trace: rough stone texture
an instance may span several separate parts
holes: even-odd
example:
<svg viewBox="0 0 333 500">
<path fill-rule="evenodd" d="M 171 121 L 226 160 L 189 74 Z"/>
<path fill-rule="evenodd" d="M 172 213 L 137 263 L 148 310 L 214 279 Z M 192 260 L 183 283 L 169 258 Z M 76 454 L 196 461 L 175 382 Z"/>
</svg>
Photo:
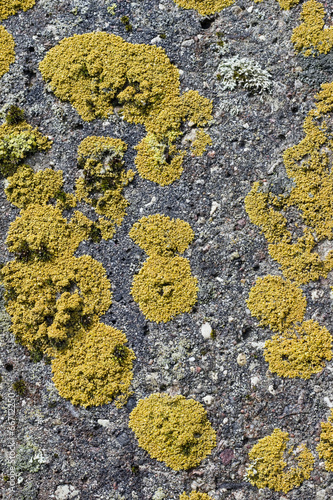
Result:
<svg viewBox="0 0 333 500">
<path fill-rule="evenodd" d="M 187 158 L 182 179 L 167 187 L 162 187 L 137 177 L 123 192 L 130 203 L 127 216 L 113 239 L 108 242 L 82 244 L 77 255 L 87 253 L 104 264 L 112 284 L 113 303 L 103 321 L 124 331 L 137 357 L 134 374 L 133 395 L 120 411 L 112 405 L 88 409 L 73 406 L 58 395 L 52 383 L 50 366 L 43 362 L 33 363 L 27 351 L 15 343 L 8 330 L 9 320 L 2 308 L 0 320 L 1 332 L 1 453 L 0 457 L 2 498 L 9 498 L 5 453 L 9 450 L 10 436 L 6 412 L 13 382 L 21 376 L 28 386 L 25 396 L 15 395 L 16 445 L 32 448 L 24 465 L 19 466 L 15 499 L 147 500 L 154 498 L 178 499 L 181 492 L 197 488 L 210 494 L 214 500 L 300 499 L 313 500 L 333 498 L 333 475 L 326 472 L 316 452 L 321 421 L 326 420 L 333 397 L 333 363 L 329 362 L 323 371 L 309 380 L 283 379 L 269 374 L 263 356 L 263 343 L 273 332 L 259 328 L 247 309 L 245 301 L 256 277 L 277 272 L 279 267 L 268 257 L 266 240 L 249 221 L 244 209 L 244 199 L 254 181 L 266 178 L 278 193 L 287 189 L 281 158 L 282 152 L 302 138 L 302 123 L 322 82 L 331 81 L 333 74 L 333 54 L 307 59 L 295 55 L 290 39 L 293 27 L 297 26 L 301 5 L 283 13 L 275 0 L 266 0 L 260 4 L 244 0 L 214 16 L 202 18 L 193 10 L 182 10 L 170 0 L 119 1 L 114 16 L 108 13 L 105 0 L 37 0 L 35 8 L 10 18 L 3 23 L 16 41 L 16 62 L 0 81 L 0 108 L 15 103 L 24 108 L 29 122 L 55 141 L 50 153 L 35 156 L 31 164 L 37 168 L 45 168 L 51 164 L 65 172 L 65 183 L 69 188 L 77 174 L 76 155 L 78 145 L 85 136 L 103 134 L 120 138 L 130 145 L 125 157 L 127 168 L 134 168 L 134 147 L 144 135 L 143 127 L 130 125 L 113 115 L 108 121 L 83 122 L 73 108 L 47 92 L 37 66 L 49 49 L 64 37 L 95 30 L 112 32 L 133 43 L 155 43 L 165 49 L 168 56 L 182 72 L 181 90 L 194 89 L 214 101 L 214 120 L 209 129 L 214 144 L 201 159 Z M 147 322 L 129 293 L 133 276 L 142 266 L 146 255 L 128 236 L 130 228 L 140 217 L 158 212 L 189 221 L 196 236 L 185 256 L 190 259 L 193 274 L 199 278 L 199 301 L 192 311 L 162 325 Z M 193 397 L 205 405 L 210 420 L 218 435 L 218 445 L 198 468 L 185 472 L 175 472 L 150 457 L 138 447 L 133 433 L 128 427 L 128 417 L 137 400 L 157 391 Z M 310 480 L 286 495 L 254 488 L 244 478 L 249 448 L 276 427 L 288 432 L 296 443 L 305 442 L 316 455 L 315 469 Z M 252 95 L 243 90 L 222 93 L 216 75 L 220 61 L 236 55 L 253 59 L 272 75 L 273 86 L 270 94 Z M 333 333 L 331 285 L 333 280 L 331 276 L 303 287 L 308 303 L 306 319 L 317 319 Z M 0 254 L 2 262 L 11 259 L 4 244 L 8 227 L 18 213 L 7 201 L 1 188 Z M 203 339 L 200 328 L 207 321 L 214 331 L 213 339 Z M 128 34 L 120 20 L 125 14 L 129 17 L 134 30 Z M 247 364 L 243 366 L 236 362 L 240 353 L 246 354 Z"/>
</svg>

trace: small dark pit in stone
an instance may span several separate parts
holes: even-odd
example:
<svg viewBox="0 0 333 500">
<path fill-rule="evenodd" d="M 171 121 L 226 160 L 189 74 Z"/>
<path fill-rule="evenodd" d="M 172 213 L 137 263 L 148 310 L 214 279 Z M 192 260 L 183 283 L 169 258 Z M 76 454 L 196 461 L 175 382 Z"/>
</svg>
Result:
<svg viewBox="0 0 333 500">
<path fill-rule="evenodd" d="M 5 368 L 7 372 L 11 372 L 13 369 L 13 364 L 11 363 L 5 363 Z"/>
<path fill-rule="evenodd" d="M 200 22 L 201 28 L 205 30 L 210 28 L 213 23 L 214 22 L 216 18 L 214 17 L 209 17 L 211 18 L 207 18 L 200 20 Z"/>
</svg>

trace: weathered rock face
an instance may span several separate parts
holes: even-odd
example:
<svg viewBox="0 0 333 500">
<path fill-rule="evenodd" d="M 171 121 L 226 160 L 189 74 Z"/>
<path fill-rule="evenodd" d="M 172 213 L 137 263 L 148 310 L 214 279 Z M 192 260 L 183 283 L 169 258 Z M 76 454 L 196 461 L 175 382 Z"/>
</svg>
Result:
<svg viewBox="0 0 333 500">
<path fill-rule="evenodd" d="M 331 262 L 329 227 L 332 113 L 327 104 L 332 97 L 328 86 L 321 105 L 321 116 L 313 116 L 318 132 L 307 138 L 313 144 L 323 130 L 326 140 L 308 151 L 325 171 L 325 190 L 301 164 L 306 183 L 285 171 L 283 153 L 306 137 L 303 125 L 316 104 L 321 85 L 333 81 L 333 59 L 328 2 L 323 2 L 325 26 L 307 47 L 303 43 L 310 29 L 297 1 L 249 0 L 199 2 L 202 15 L 190 8 L 195 4 L 182 0 L 183 9 L 171 0 L 114 3 L 109 0 L 83 0 L 0 2 L 1 38 L 5 45 L 0 57 L 0 105 L 3 121 L 12 104 L 24 109 L 28 135 L 6 133 L 0 136 L 0 161 L 18 172 L 14 192 L 6 171 L 0 181 L 0 264 L 7 265 L 14 257 L 6 243 L 9 228 L 28 203 L 41 203 L 69 223 L 75 211 L 80 212 L 76 235 L 79 247 L 61 267 L 67 276 L 77 272 L 70 262 L 93 262 L 105 270 L 106 288 L 111 282 L 112 304 L 108 309 L 96 300 L 100 286 L 91 302 L 102 312 L 93 313 L 108 332 L 116 329 L 123 337 L 110 353 L 112 369 L 128 367 L 127 386 L 133 374 L 130 396 L 121 409 L 111 403 L 99 406 L 74 406 L 59 394 L 52 380 L 50 361 L 65 351 L 67 367 L 74 363 L 66 344 L 52 344 L 51 356 L 42 358 L 43 348 L 32 351 L 15 342 L 5 304 L 5 289 L 0 303 L 1 479 L 5 497 L 16 499 L 146 500 L 183 498 L 225 500 L 280 499 L 284 487 L 288 491 L 282 498 L 314 500 L 333 498 L 330 409 L 333 405 L 330 339 L 333 329 L 331 314 L 333 277 L 329 268 L 312 267 L 312 281 L 292 278 L 289 287 L 301 302 L 299 315 L 288 297 L 274 293 L 246 302 L 257 279 L 283 273 L 259 227 L 258 200 L 268 200 L 283 218 L 275 219 L 274 234 L 290 234 L 290 242 L 296 243 L 315 219 L 321 232 L 305 233 L 319 259 Z M 217 435 L 217 446 L 195 469 L 176 471 L 146 454 L 128 425 L 130 413 L 150 394 L 167 392 L 172 399 L 179 394 L 202 404 Z M 117 95 L 108 99 L 97 57 L 79 68 L 91 91 L 84 104 L 91 121 L 85 121 L 72 104 L 73 96 L 43 80 L 39 65 L 62 39 L 95 32 L 109 33 L 130 52 L 140 45 L 144 62 L 154 65 L 160 58 L 169 70 L 168 76 L 157 74 L 153 83 L 135 74 L 139 66 L 122 60 L 124 81 L 118 82 Z M 151 255 L 128 235 L 134 224 L 156 214 L 165 215 L 184 229 L 167 238 L 168 224 L 162 224 L 163 255 L 158 260 L 183 259 L 194 289 L 187 308 L 174 308 L 166 321 L 153 322 L 132 296 L 133 281 Z M 55 319 L 45 312 L 45 303 L 57 301 L 67 342 L 93 330 L 94 321 L 81 311 L 84 302 L 73 281 L 47 297 L 47 276 L 43 283 L 45 294 L 38 303 L 50 332 Z M 272 336 L 271 324 L 286 325 L 285 311 L 303 369 L 299 377 L 270 372 L 264 356 L 265 344 Z M 86 391 L 84 401 L 94 401 L 94 377 L 107 378 L 98 362 L 98 344 L 83 343 L 86 371 L 74 368 L 86 383 L 71 379 L 71 386 Z M 108 150 L 84 156 L 84 168 L 78 161 L 78 147 L 104 135 L 123 145 L 118 157 Z M 315 342 L 303 352 L 296 344 L 302 334 L 301 321 L 315 337 L 325 327 L 325 350 L 316 357 Z M 173 289 L 166 276 L 167 265 L 151 279 L 162 281 L 160 294 L 172 305 Z M 257 181 L 260 195 L 251 206 L 251 223 L 243 202 Z M 27 264 L 40 257 L 38 248 L 28 255 L 24 245 L 14 256 Z M 30 132 L 38 129 L 40 136 L 53 143 L 51 148 L 36 147 Z M 321 209 L 306 220 L 307 205 L 320 193 Z M 108 102 L 110 114 L 97 113 L 92 94 Z M 277 458 L 275 476 L 265 467 L 271 453 Z M 24 321 L 34 316 L 30 310 L 19 320 L 23 338 L 26 333 Z M 69 392 L 59 370 L 56 379 L 63 395 Z M 165 88 L 171 77 L 171 105 L 165 98 Z M 296 461 L 293 454 L 278 455 L 286 447 L 294 446 Z M 294 272 L 303 253 L 302 247 L 292 263 Z M 256 470 L 257 451 L 267 454 Z M 292 31 L 303 22 L 307 25 L 298 31 L 291 43 Z M 267 209 L 261 221 L 271 220 L 274 214 Z M 15 290 L 7 290 L 7 300 L 15 301 Z M 318 360 L 313 369 L 307 369 L 308 358 Z M 312 0 L 310 4 L 322 17 L 322 8 Z M 280 326 L 273 331 L 283 337 L 285 331 Z M 81 280 L 89 281 L 89 265 Z M 274 352 L 284 343 L 279 336 Z M 288 355 L 278 351 L 284 364 Z M 145 57 L 142 43 L 150 46 Z M 52 170 L 45 181 L 42 171 Z M 215 5 L 226 8 L 214 14 Z M 78 185 L 85 196 L 78 197 Z M 38 271 L 33 285 L 38 287 Z"/>
</svg>

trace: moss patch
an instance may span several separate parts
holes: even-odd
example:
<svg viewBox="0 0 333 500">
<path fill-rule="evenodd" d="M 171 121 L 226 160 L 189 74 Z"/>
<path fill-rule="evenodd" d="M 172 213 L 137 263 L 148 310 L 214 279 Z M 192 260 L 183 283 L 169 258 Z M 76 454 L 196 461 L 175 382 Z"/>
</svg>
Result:
<svg viewBox="0 0 333 500">
<path fill-rule="evenodd" d="M 209 454 L 216 445 L 216 433 L 212 428 L 204 408 L 201 404 L 192 399 L 187 399 L 181 395 L 173 397 L 166 394 L 156 393 L 140 401 L 129 417 L 129 425 L 136 435 L 140 446 L 148 452 L 152 458 L 165 462 L 167 466 L 175 470 L 188 469 L 197 465 Z"/>
<path fill-rule="evenodd" d="M 163 185 L 168 184 L 180 176 L 181 172 L 182 155 L 175 147 L 174 142 L 182 133 L 180 129 L 181 123 L 189 119 L 195 125 L 201 128 L 211 119 L 212 103 L 194 91 L 189 91 L 180 96 L 179 70 L 170 61 L 162 48 L 141 44 L 130 44 L 118 36 L 103 32 L 95 32 L 64 39 L 56 46 L 50 50 L 40 65 L 40 71 L 54 92 L 60 99 L 67 100 L 74 106 L 82 118 L 89 121 L 98 118 L 106 118 L 114 112 L 115 101 L 121 108 L 121 116 L 130 123 L 144 124 L 148 134 L 138 146 L 138 155 L 137 164 L 140 175 Z"/>
<path fill-rule="evenodd" d="M 257 317 L 260 321 L 260 326 L 268 326 L 274 331 L 278 331 L 282 332 L 288 329 L 292 324 L 303 320 L 306 308 L 306 300 L 302 293 L 301 289 L 291 282 L 280 277 L 268 275 L 263 278 L 258 278 L 254 287 L 251 289 L 247 303 L 252 315 Z"/>
<path fill-rule="evenodd" d="M 129 388 L 133 376 L 132 372 L 133 362 L 135 358 L 133 351 L 124 345 L 127 341 L 125 334 L 118 330 L 102 323 L 97 323 L 87 331 L 82 333 L 74 338 L 69 347 L 52 361 L 53 381 L 61 396 L 69 400 L 74 404 L 81 405 L 85 407 L 106 404 L 115 400 L 117 406 L 124 405 L 130 393 Z"/>
<path fill-rule="evenodd" d="M 8 71 L 10 66 L 15 60 L 15 43 L 13 38 L 3 26 L 0 26 L 0 45 L 1 49 L 0 56 L 0 78 Z M 1 5 L 0 7 L 0 13 L 1 11 Z"/>
<path fill-rule="evenodd" d="M 302 52 L 305 56 L 316 55 L 317 53 L 326 54 L 333 48 L 333 27 L 325 28 L 325 20 L 326 13 L 322 3 L 318 2 L 315 0 L 310 0 L 303 5 L 301 14 L 302 24 L 294 29 L 291 39 L 297 52 Z"/>
<path fill-rule="evenodd" d="M 276 491 L 280 491 L 286 493 L 292 489 L 301 485 L 303 481 L 309 478 L 314 465 L 314 457 L 308 448 L 302 444 L 295 450 L 291 446 L 287 451 L 287 444 L 289 440 L 289 436 L 287 432 L 283 432 L 279 429 L 274 429 L 272 434 L 261 439 L 254 446 L 249 453 L 249 457 L 252 462 L 250 466 L 247 470 L 247 476 L 251 484 L 260 488 L 268 487 Z M 292 467 L 287 464 L 295 460 L 298 466 Z"/>
<path fill-rule="evenodd" d="M 134 177 L 134 172 L 130 170 L 126 172 L 124 170 L 123 156 L 126 151 L 127 145 L 122 140 L 109 137 L 90 136 L 83 140 L 78 149 L 78 162 L 79 168 L 83 169 L 83 177 L 79 178 L 76 183 L 76 196 L 79 201 L 83 200 L 93 206 L 97 214 L 101 216 L 95 225 L 104 239 L 111 239 L 115 231 L 115 226 L 121 224 L 126 213 L 126 209 L 129 203 L 122 195 L 122 190 Z"/>
<path fill-rule="evenodd" d="M 292 378 L 297 376 L 307 380 L 312 375 L 319 372 L 324 368 L 326 359 L 328 361 L 332 359 L 332 336 L 325 327 L 321 327 L 315 320 L 308 320 L 299 325 L 295 325 L 290 330 L 286 331 L 282 334 L 276 334 L 271 339 L 266 341 L 264 355 L 266 360 L 269 364 L 270 371 L 280 376 Z"/>
<path fill-rule="evenodd" d="M 331 415 L 328 419 L 328 422 L 322 422 L 321 425 L 320 443 L 318 444 L 317 449 L 319 457 L 325 461 L 325 466 L 326 470 L 332 472 L 333 470 L 333 411 L 331 408 Z"/>
<path fill-rule="evenodd" d="M 20 10 L 26 11 L 31 8 L 35 5 L 35 0 L 1 0 L 0 5 L 0 20 L 3 20 L 8 18 L 9 16 L 14 15 Z"/>
</svg>

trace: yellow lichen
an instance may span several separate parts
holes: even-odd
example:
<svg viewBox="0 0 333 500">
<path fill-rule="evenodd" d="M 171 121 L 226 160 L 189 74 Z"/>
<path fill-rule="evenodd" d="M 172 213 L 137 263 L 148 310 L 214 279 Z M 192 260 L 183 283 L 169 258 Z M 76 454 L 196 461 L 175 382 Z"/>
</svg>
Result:
<svg viewBox="0 0 333 500">
<path fill-rule="evenodd" d="M 16 260 L 8 263 L 1 270 L 2 278 L 6 288 L 7 310 L 12 319 L 12 330 L 19 342 L 30 349 L 45 352 L 52 356 L 56 350 L 65 346 L 68 339 L 77 334 L 107 311 L 111 303 L 110 285 L 102 265 L 91 257 L 86 255 L 76 258 L 73 254 L 82 240 L 88 237 L 91 222 L 77 211 L 69 224 L 62 216 L 59 209 L 49 206 L 30 205 L 10 226 L 7 241 L 8 249 L 16 255 Z"/>
<path fill-rule="evenodd" d="M 201 156 L 205 152 L 208 145 L 212 145 L 212 140 L 210 136 L 202 130 L 199 129 L 196 134 L 196 137 L 192 144 L 191 149 L 192 153 L 196 156 Z"/>
<path fill-rule="evenodd" d="M 268 326 L 274 331 L 278 331 L 282 332 L 289 329 L 294 322 L 302 322 L 306 308 L 306 300 L 302 293 L 301 289 L 291 282 L 280 277 L 268 275 L 263 278 L 258 278 L 254 287 L 251 289 L 247 303 L 252 315 L 257 317 L 260 321 L 260 326 Z"/>
<path fill-rule="evenodd" d="M 322 422 L 321 427 L 320 442 L 317 447 L 318 454 L 320 458 L 324 459 L 325 465 L 326 470 L 332 472 L 333 470 L 333 409 L 331 409 L 331 415 L 328 419 L 328 422 Z"/>
<path fill-rule="evenodd" d="M 261 439 L 253 447 L 249 453 L 251 463 L 247 471 L 247 478 L 253 485 L 259 488 L 263 488 L 267 487 L 276 491 L 280 491 L 286 493 L 292 489 L 301 485 L 305 479 L 309 479 L 312 469 L 313 471 L 314 458 L 309 449 L 303 443 L 295 450 L 291 446 L 287 451 L 287 444 L 289 440 L 289 436 L 287 432 L 283 432 L 279 429 L 274 429 L 273 433 Z M 298 466 L 294 467 L 288 465 L 293 461 L 296 461 Z"/>
<path fill-rule="evenodd" d="M 216 13 L 234 4 L 236 0 L 175 0 L 176 4 L 186 9 L 195 9 L 200 14 L 205 16 Z"/>
<path fill-rule="evenodd" d="M 131 291 L 132 296 L 139 306 L 146 318 L 157 323 L 169 321 L 175 316 L 181 313 L 190 312 L 197 299 L 198 286 L 196 278 L 192 276 L 190 265 L 188 260 L 179 256 L 173 257 L 151 256 L 147 260 L 137 275 L 134 276 Z"/>
<path fill-rule="evenodd" d="M 184 492 L 184 493 L 180 495 L 179 500 L 213 500 L 208 494 L 204 493 L 196 492 L 197 491 L 192 491 L 189 496 Z"/>
<path fill-rule="evenodd" d="M 137 275 L 134 276 L 131 294 L 148 320 L 159 322 L 166 322 L 182 312 L 189 312 L 196 301 L 198 292 L 197 279 L 192 276 L 189 260 L 175 255 L 175 253 L 183 253 L 193 239 L 194 234 L 189 224 L 179 219 L 172 219 L 159 213 L 148 217 L 141 218 L 133 227 L 130 232 L 130 236 L 140 247 L 146 251 L 149 257 Z"/>
<path fill-rule="evenodd" d="M 321 91 L 316 97 L 318 102 L 316 108 L 310 111 L 304 122 L 305 137 L 298 144 L 287 149 L 284 153 L 283 157 L 287 175 L 293 181 L 294 185 L 289 194 L 277 196 L 268 193 L 262 192 L 259 183 L 255 183 L 251 191 L 245 199 L 245 207 L 252 222 L 260 227 L 269 243 L 268 249 L 271 256 L 278 261 L 286 277 L 300 284 L 315 280 L 321 276 L 326 277 L 328 273 L 333 267 L 333 251 L 329 252 L 322 260 L 314 247 L 323 240 L 333 238 L 333 213 L 331 202 L 333 195 L 333 175 L 331 171 L 331 156 L 330 151 L 332 147 L 331 135 L 332 131 L 330 115 L 333 110 L 333 84 L 324 84 Z M 304 234 L 295 239 L 294 233 L 287 229 L 287 214 L 290 207 L 298 208 L 305 224 L 302 229 Z"/>
<path fill-rule="evenodd" d="M 136 407 L 130 414 L 129 425 L 134 432 L 140 446 L 148 452 L 151 457 L 164 462 L 168 466 L 175 470 L 187 469 L 197 466 L 209 454 L 216 445 L 216 434 L 209 421 L 204 407 L 198 402 L 180 395 L 172 397 L 166 394 L 155 393 L 145 399 L 139 401 Z"/>
<path fill-rule="evenodd" d="M 38 128 L 34 128 L 25 121 L 23 120 L 18 123 L 11 125 L 7 122 L 0 127 L 0 172 L 6 177 L 14 173 L 19 165 L 30 155 L 36 152 L 50 149 L 53 142 L 39 132 Z"/>
<path fill-rule="evenodd" d="M 182 165 L 185 154 L 186 153 L 179 150 L 173 145 L 170 146 L 166 143 L 159 142 L 155 134 L 149 132 L 146 137 L 134 148 L 138 151 L 138 153 L 135 159 L 135 164 L 141 177 L 164 186 L 171 184 L 181 176 L 183 169 Z"/>
<path fill-rule="evenodd" d="M 76 183 L 76 196 L 79 201 L 83 200 L 93 206 L 97 214 L 101 216 L 95 225 L 96 229 L 100 230 L 102 238 L 107 239 L 112 238 L 115 231 L 115 224 L 120 225 L 126 213 L 126 209 L 129 203 L 122 195 L 123 188 L 133 179 L 135 173 L 131 170 L 124 172 L 124 164 L 122 160 L 124 154 L 128 146 L 122 140 L 109 137 L 90 136 L 83 140 L 79 146 L 78 151 L 78 166 L 83 169 L 83 177 L 79 178 Z"/>
<path fill-rule="evenodd" d="M 180 176 L 183 153 L 178 151 L 174 143 L 182 134 L 180 127 L 184 121 L 189 120 L 195 125 L 203 128 L 211 118 L 212 103 L 193 90 L 180 95 L 179 71 L 170 61 L 161 47 L 128 43 L 118 36 L 103 32 L 95 32 L 64 39 L 56 46 L 50 50 L 40 65 L 40 70 L 44 78 L 58 97 L 71 103 L 83 119 L 88 121 L 97 118 L 106 118 L 114 112 L 115 101 L 120 108 L 119 112 L 126 121 L 144 125 L 148 134 L 137 147 L 139 151 L 137 164 L 140 174 L 163 185 L 168 184 Z"/>
<path fill-rule="evenodd" d="M 278 376 L 293 378 L 294 377 L 300 377 L 304 379 L 308 379 L 314 374 L 320 372 L 324 368 L 326 359 L 329 362 L 332 358 L 332 336 L 326 328 L 320 326 L 315 320 L 308 320 L 299 325 L 295 325 L 287 331 L 274 335 L 271 339 L 266 341 L 264 353 L 265 359 L 269 364 L 269 368 L 272 373 L 277 373 Z"/>
<path fill-rule="evenodd" d="M 8 18 L 9 16 L 14 15 L 20 10 L 26 11 L 31 8 L 35 5 L 35 0 L 0 0 L 0 20 L 3 20 Z"/>
<path fill-rule="evenodd" d="M 0 26 L 0 45 L 1 49 L 0 56 L 0 78 L 8 71 L 10 66 L 15 60 L 15 43 L 13 38 L 3 26 Z M 1 4 L 0 7 L 1 10 Z"/>
<path fill-rule="evenodd" d="M 289 10 L 292 7 L 296 5 L 301 1 L 299 0 L 277 0 L 281 8 L 285 10 Z"/>
<path fill-rule="evenodd" d="M 333 27 L 325 28 L 325 23 L 324 19 L 326 14 L 323 4 L 314 0 L 308 0 L 303 6 L 301 14 L 302 24 L 294 29 L 291 39 L 295 46 L 295 50 L 298 52 L 303 52 L 304 56 L 316 55 L 318 53 L 326 54 L 333 48 Z"/>
<path fill-rule="evenodd" d="M 129 234 L 133 241 L 143 249 L 149 256 L 156 255 L 160 255 L 165 257 L 172 256 L 176 253 L 183 253 L 187 248 L 194 238 L 194 234 L 190 225 L 186 222 L 180 219 L 172 219 L 166 215 L 156 214 L 146 217 L 142 217 L 138 222 L 134 224 Z"/>
<path fill-rule="evenodd" d="M 73 404 L 81 405 L 85 407 L 106 404 L 116 399 L 115 403 L 119 406 L 123 405 L 130 394 L 129 387 L 133 376 L 132 372 L 133 362 L 135 358 L 133 351 L 124 345 L 127 341 L 125 334 L 118 330 L 102 323 L 97 323 L 91 328 L 75 337 L 65 351 L 58 354 L 52 361 L 53 381 L 61 396 L 70 400 Z"/>
</svg>

